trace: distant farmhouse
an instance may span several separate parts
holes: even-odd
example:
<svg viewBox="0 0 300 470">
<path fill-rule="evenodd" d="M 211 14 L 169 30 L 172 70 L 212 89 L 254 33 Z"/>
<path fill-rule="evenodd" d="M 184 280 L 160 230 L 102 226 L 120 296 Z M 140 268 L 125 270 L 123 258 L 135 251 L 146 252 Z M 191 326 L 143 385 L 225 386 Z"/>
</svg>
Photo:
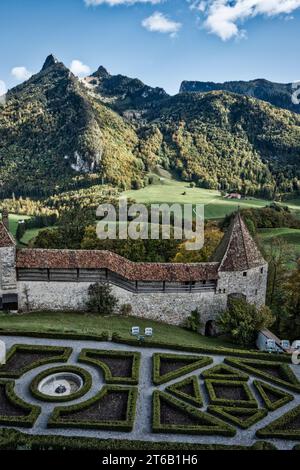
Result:
<svg viewBox="0 0 300 470">
<path fill-rule="evenodd" d="M 239 200 L 242 199 L 242 195 L 238 193 L 228 193 L 230 194 L 226 194 L 225 197 L 225 198 L 230 199 L 235 199 Z"/>
<path fill-rule="evenodd" d="M 4 212 L 0 225 L 0 309 L 27 311 L 36 310 L 84 310 L 87 299 L 89 286 L 95 282 L 106 281 L 111 285 L 115 296 L 119 299 L 120 304 L 131 304 L 135 316 L 156 320 L 175 325 L 182 325 L 193 310 L 198 309 L 209 333 L 217 316 L 226 309 L 229 299 L 233 297 L 243 297 L 249 302 L 259 306 L 265 304 L 268 265 L 257 247 L 239 213 L 234 217 L 211 262 L 190 264 L 146 263 L 134 263 L 114 253 L 105 251 L 27 249 L 16 248 L 16 244 L 8 229 L 8 213 Z"/>
</svg>

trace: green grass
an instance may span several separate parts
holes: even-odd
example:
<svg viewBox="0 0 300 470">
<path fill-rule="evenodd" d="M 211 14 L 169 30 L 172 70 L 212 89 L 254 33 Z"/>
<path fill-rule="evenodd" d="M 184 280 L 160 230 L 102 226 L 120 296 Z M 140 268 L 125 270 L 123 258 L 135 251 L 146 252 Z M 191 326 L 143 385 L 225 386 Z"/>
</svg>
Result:
<svg viewBox="0 0 300 470">
<path fill-rule="evenodd" d="M 11 232 L 14 237 L 16 236 L 17 228 L 19 220 L 23 220 L 31 218 L 29 216 L 13 214 L 10 214 L 9 217 L 9 227 Z"/>
<path fill-rule="evenodd" d="M 274 229 L 265 229 L 259 230 L 258 238 L 259 238 L 265 248 L 268 249 L 272 240 L 280 238 L 286 242 L 290 248 L 290 252 L 286 259 L 286 264 L 287 268 L 292 269 L 296 268 L 296 263 L 300 256 L 300 229 L 280 228 Z"/>
<path fill-rule="evenodd" d="M 205 219 L 215 219 L 222 218 L 236 210 L 240 205 L 241 209 L 254 207 L 255 208 L 263 207 L 271 203 L 268 201 L 256 198 L 250 198 L 239 200 L 230 200 L 222 197 L 220 192 L 216 190 L 209 190 L 201 188 L 190 188 L 188 183 L 165 178 L 161 183 L 153 184 L 139 190 L 132 190 L 124 192 L 122 195 L 133 199 L 138 203 L 166 203 L 170 204 L 174 203 L 185 204 L 183 203 L 201 204 L 205 204 Z M 300 211 L 300 200 L 294 200 L 283 204 L 290 206 L 291 209 Z"/>
<path fill-rule="evenodd" d="M 46 333 L 75 333 L 79 335 L 101 335 L 102 332 L 107 332 L 111 335 L 116 332 L 125 340 L 132 339 L 131 332 L 131 326 L 140 326 L 141 330 L 147 327 L 152 327 L 154 331 L 153 339 L 164 343 L 168 343 L 176 345 L 188 346 L 221 347 L 236 348 L 236 346 L 222 338 L 209 338 L 179 327 L 160 323 L 149 320 L 139 319 L 128 317 L 127 318 L 115 316 L 101 316 L 78 313 L 56 312 L 36 312 L 32 313 L 11 316 L 6 314 L 0 314 L 0 332 L 5 335 L 5 330 L 11 330 L 22 333 L 26 333 L 36 332 L 41 334 Z"/>
</svg>

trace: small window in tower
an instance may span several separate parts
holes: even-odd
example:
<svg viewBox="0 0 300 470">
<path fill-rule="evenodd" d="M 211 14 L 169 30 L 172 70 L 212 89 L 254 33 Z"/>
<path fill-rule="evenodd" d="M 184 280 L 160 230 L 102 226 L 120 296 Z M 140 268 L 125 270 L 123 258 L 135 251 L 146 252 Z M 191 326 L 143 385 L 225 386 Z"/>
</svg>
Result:
<svg viewBox="0 0 300 470">
<path fill-rule="evenodd" d="M 262 267 L 260 271 L 262 274 L 264 272 L 264 268 Z"/>
<path fill-rule="evenodd" d="M 225 294 L 226 293 L 226 289 L 223 289 L 223 293 Z"/>
<path fill-rule="evenodd" d="M 243 277 L 247 277 L 247 272 L 243 272 Z"/>
<path fill-rule="evenodd" d="M 256 288 L 255 293 L 255 295 L 258 295 L 258 290 Z"/>
</svg>

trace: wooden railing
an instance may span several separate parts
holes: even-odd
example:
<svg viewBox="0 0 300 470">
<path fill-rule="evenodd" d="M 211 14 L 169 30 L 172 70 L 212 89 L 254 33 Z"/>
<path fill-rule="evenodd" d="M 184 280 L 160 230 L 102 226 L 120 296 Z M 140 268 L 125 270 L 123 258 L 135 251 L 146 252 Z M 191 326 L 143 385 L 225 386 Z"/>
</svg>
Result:
<svg viewBox="0 0 300 470">
<path fill-rule="evenodd" d="M 19 281 L 30 282 L 82 282 L 93 283 L 105 281 L 131 292 L 138 293 L 150 293 L 161 292 L 168 293 L 187 292 L 194 293 L 211 291 L 215 291 L 217 282 L 216 280 L 189 282 L 147 281 L 131 281 L 107 269 L 30 269 L 18 268 L 17 273 Z"/>
</svg>

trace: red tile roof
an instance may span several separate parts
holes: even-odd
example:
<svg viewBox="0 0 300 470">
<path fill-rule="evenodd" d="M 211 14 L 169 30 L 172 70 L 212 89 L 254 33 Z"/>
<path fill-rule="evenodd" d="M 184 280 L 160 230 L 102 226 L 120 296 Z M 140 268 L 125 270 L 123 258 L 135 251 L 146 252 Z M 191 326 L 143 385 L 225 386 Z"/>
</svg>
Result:
<svg viewBox="0 0 300 470">
<path fill-rule="evenodd" d="M 218 271 L 219 263 L 196 263 L 192 264 L 170 263 L 138 263 L 132 262 L 114 253 L 107 251 L 79 250 L 57 250 L 35 249 L 19 249 L 17 252 L 17 268 L 26 268 L 30 269 L 34 268 L 73 269 L 79 268 L 86 269 L 108 269 L 113 272 L 120 275 L 129 280 L 150 281 L 188 282 L 218 279 Z"/>
<path fill-rule="evenodd" d="M 239 212 L 233 219 L 213 257 L 213 261 L 220 263 L 219 271 L 244 271 L 267 264 L 259 250 L 255 242 L 249 232 Z"/>
<path fill-rule="evenodd" d="M 15 246 L 15 242 L 12 236 L 2 222 L 0 222 L 0 248 L 5 247 Z"/>
</svg>

